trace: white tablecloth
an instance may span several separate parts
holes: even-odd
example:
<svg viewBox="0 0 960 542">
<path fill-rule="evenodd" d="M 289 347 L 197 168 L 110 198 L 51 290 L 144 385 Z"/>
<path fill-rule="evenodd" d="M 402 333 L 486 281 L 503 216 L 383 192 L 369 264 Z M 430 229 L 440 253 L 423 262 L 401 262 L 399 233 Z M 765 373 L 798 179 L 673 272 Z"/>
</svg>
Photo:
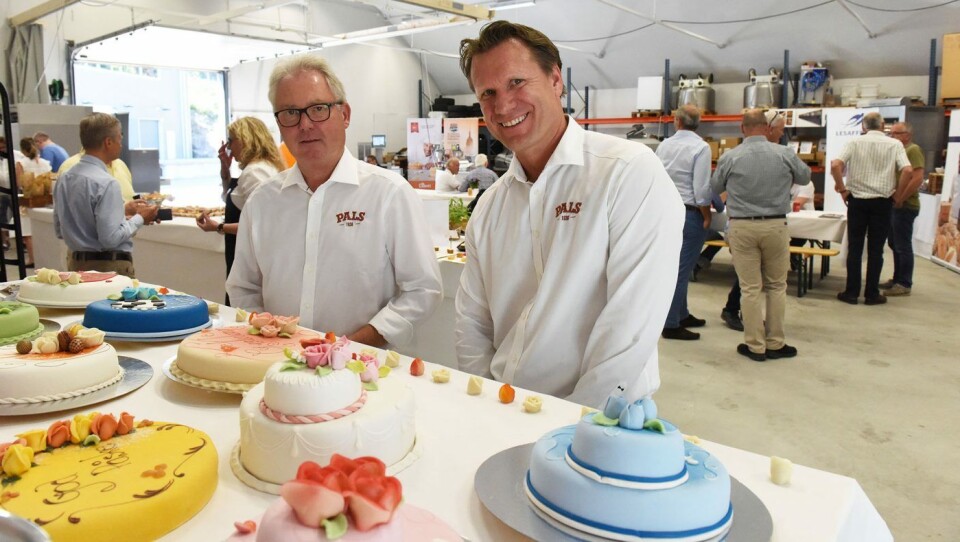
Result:
<svg viewBox="0 0 960 542">
<path fill-rule="evenodd" d="M 456 192 L 440 192 L 432 190 L 415 189 L 422 202 L 425 217 L 434 245 L 443 248 L 447 247 L 449 236 L 449 204 L 452 199 L 461 199 L 466 205 L 474 198 L 472 194 Z"/>
<path fill-rule="evenodd" d="M 481 397 L 466 395 L 467 375 L 454 370 L 449 384 L 435 384 L 428 378 L 435 365 L 427 363 L 425 375 L 416 379 L 408 374 L 409 358 L 405 357 L 388 378 L 402 379 L 415 393 L 417 404 L 417 435 L 423 456 L 397 476 L 404 485 L 404 498 L 409 503 L 430 509 L 470 541 L 507 541 L 524 539 L 485 510 L 473 491 L 473 475 L 484 460 L 503 449 L 531 442 L 551 429 L 576 422 L 582 407 L 557 398 L 543 397 L 543 411 L 537 414 L 523 414 L 520 404 L 529 393 L 517 388 L 517 401 L 506 406 L 497 400 L 498 384 L 486 380 Z M 211 502 L 194 518 L 162 539 L 179 542 L 221 540 L 231 533 L 235 521 L 257 518 L 276 497 L 249 489 L 233 475 L 229 465 L 230 453 L 239 438 L 238 406 L 241 396 L 204 391 L 173 382 L 161 373 L 161 365 L 176 353 L 176 343 L 114 343 L 119 353 L 146 361 L 154 367 L 155 375 L 143 388 L 111 402 L 74 411 L 4 419 L 2 433 L 8 437 L 25 430 L 46 427 L 53 421 L 93 410 L 113 412 L 129 411 L 138 418 L 186 423 L 211 435 L 219 453 L 219 484 Z M 762 500 L 773 517 L 775 542 L 850 540 L 880 542 L 893 539 L 889 530 L 856 481 L 850 478 L 800 466 L 795 467 L 791 485 L 782 488 L 768 481 L 769 458 L 710 442 L 701 444 L 723 462 L 730 472 Z M 78 319 L 80 312 L 41 309 L 41 316 L 64 324 Z M 234 322 L 234 311 L 223 306 L 220 317 L 227 322 Z"/>
<path fill-rule="evenodd" d="M 793 238 L 812 239 L 822 241 L 843 242 L 846 232 L 846 216 L 839 213 L 826 213 L 822 211 L 805 210 L 787 214 L 788 234 Z M 725 213 L 718 213 L 714 211 L 710 229 L 724 233 L 728 218 Z"/>
<path fill-rule="evenodd" d="M 141 228 L 134 239 L 134 263 L 138 280 L 158 284 L 220 302 L 224 301 L 225 293 L 226 266 L 224 258 L 224 236 L 201 230 L 193 218 L 175 217 L 171 220 Z M 64 270 L 66 266 L 67 249 L 62 240 L 56 238 L 53 226 L 53 210 L 49 208 L 36 208 L 28 212 L 33 225 L 35 260 L 37 268 L 45 267 Z"/>
</svg>

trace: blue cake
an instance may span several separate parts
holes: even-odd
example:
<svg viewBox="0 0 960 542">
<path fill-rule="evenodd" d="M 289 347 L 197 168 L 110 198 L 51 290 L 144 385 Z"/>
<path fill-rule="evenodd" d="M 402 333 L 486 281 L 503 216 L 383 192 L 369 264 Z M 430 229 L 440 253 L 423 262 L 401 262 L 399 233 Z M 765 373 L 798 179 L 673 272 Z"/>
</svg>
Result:
<svg viewBox="0 0 960 542">
<path fill-rule="evenodd" d="M 724 466 L 708 452 L 685 440 L 674 425 L 657 418 L 656 405 L 650 398 L 629 405 L 620 397 L 610 397 L 604 412 L 585 415 L 577 424 L 556 429 L 541 437 L 534 445 L 524 486 L 536 512 L 547 520 L 561 524 L 566 530 L 614 540 L 674 540 L 695 541 L 715 538 L 728 531 L 734 517 L 730 497 L 730 478 Z"/>
<path fill-rule="evenodd" d="M 125 288 L 120 295 L 90 303 L 86 307 L 83 322 L 84 327 L 95 327 L 108 333 L 131 333 L 135 334 L 168 333 L 180 331 L 188 332 L 206 326 L 209 322 L 208 308 L 206 302 L 199 298 L 187 295 L 159 295 L 153 288 Z"/>
</svg>

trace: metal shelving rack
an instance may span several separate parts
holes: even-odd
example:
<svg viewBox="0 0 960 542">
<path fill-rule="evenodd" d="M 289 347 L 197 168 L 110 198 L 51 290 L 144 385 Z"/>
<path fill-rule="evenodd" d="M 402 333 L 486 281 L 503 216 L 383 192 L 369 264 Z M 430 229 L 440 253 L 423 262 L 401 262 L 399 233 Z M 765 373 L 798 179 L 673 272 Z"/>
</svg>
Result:
<svg viewBox="0 0 960 542">
<path fill-rule="evenodd" d="M 6 194 L 11 200 L 11 212 L 13 219 L 13 224 L 0 224 L 0 230 L 11 232 L 10 240 L 15 246 L 15 258 L 7 258 L 5 252 L 0 267 L 0 282 L 8 281 L 6 264 L 14 264 L 18 267 L 19 279 L 26 279 L 25 246 L 22 231 L 22 224 L 19 209 L 19 202 L 15 163 L 13 156 L 13 149 L 12 122 L 9 96 L 5 87 L 0 83 L 0 100 L 2 108 L 3 133 L 6 140 L 9 153 L 7 164 L 10 183 L 10 187 L 0 187 L 0 194 Z"/>
</svg>

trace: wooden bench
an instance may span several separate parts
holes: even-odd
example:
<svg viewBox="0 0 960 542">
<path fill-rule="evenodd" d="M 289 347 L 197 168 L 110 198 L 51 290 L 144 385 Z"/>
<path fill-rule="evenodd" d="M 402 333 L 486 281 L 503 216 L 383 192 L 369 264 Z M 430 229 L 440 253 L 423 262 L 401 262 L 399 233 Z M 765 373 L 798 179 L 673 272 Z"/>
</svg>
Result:
<svg viewBox="0 0 960 542">
<path fill-rule="evenodd" d="M 802 297 L 806 294 L 808 290 L 813 288 L 813 269 L 814 257 L 821 256 L 821 279 L 826 275 L 828 268 L 828 263 L 830 257 L 839 255 L 839 250 L 827 247 L 809 246 L 792 246 L 788 248 L 791 255 L 800 256 L 800 266 L 798 270 L 798 275 L 797 296 Z M 707 246 L 730 248 L 728 243 L 724 240 L 710 240 L 703 243 Z"/>
</svg>

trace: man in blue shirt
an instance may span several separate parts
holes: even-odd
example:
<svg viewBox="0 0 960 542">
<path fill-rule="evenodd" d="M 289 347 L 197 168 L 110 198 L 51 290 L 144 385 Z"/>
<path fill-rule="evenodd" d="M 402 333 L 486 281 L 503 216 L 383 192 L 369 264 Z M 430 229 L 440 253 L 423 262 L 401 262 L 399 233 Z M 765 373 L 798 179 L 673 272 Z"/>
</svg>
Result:
<svg viewBox="0 0 960 542">
<path fill-rule="evenodd" d="M 705 326 L 705 321 L 690 314 L 687 304 L 687 294 L 689 278 L 698 258 L 711 218 L 710 206 L 712 194 L 710 188 L 711 152 L 709 146 L 695 131 L 700 121 L 700 111 L 695 105 L 687 104 L 678 109 L 675 115 L 676 134 L 662 142 L 658 147 L 656 153 L 676 186 L 686 208 L 677 284 L 662 334 L 665 339 L 698 340 L 700 335 L 686 328 Z"/>
<path fill-rule="evenodd" d="M 54 188 L 54 226 L 57 237 L 63 239 L 68 248 L 67 268 L 71 271 L 91 270 L 102 271 L 113 271 L 133 278 L 132 237 L 140 227 L 155 222 L 158 208 L 136 199 L 124 205 L 119 185 L 107 171 L 106 165 L 120 156 L 122 136 L 120 122 L 110 114 L 96 113 L 84 118 L 80 124 L 80 137 L 85 153 L 77 165 L 59 177 Z"/>
<path fill-rule="evenodd" d="M 61 164 L 70 156 L 65 149 L 54 142 L 50 139 L 49 135 L 43 132 L 37 132 L 33 137 L 34 141 L 40 150 L 40 156 L 50 162 L 53 172 L 58 172 Z"/>
</svg>

